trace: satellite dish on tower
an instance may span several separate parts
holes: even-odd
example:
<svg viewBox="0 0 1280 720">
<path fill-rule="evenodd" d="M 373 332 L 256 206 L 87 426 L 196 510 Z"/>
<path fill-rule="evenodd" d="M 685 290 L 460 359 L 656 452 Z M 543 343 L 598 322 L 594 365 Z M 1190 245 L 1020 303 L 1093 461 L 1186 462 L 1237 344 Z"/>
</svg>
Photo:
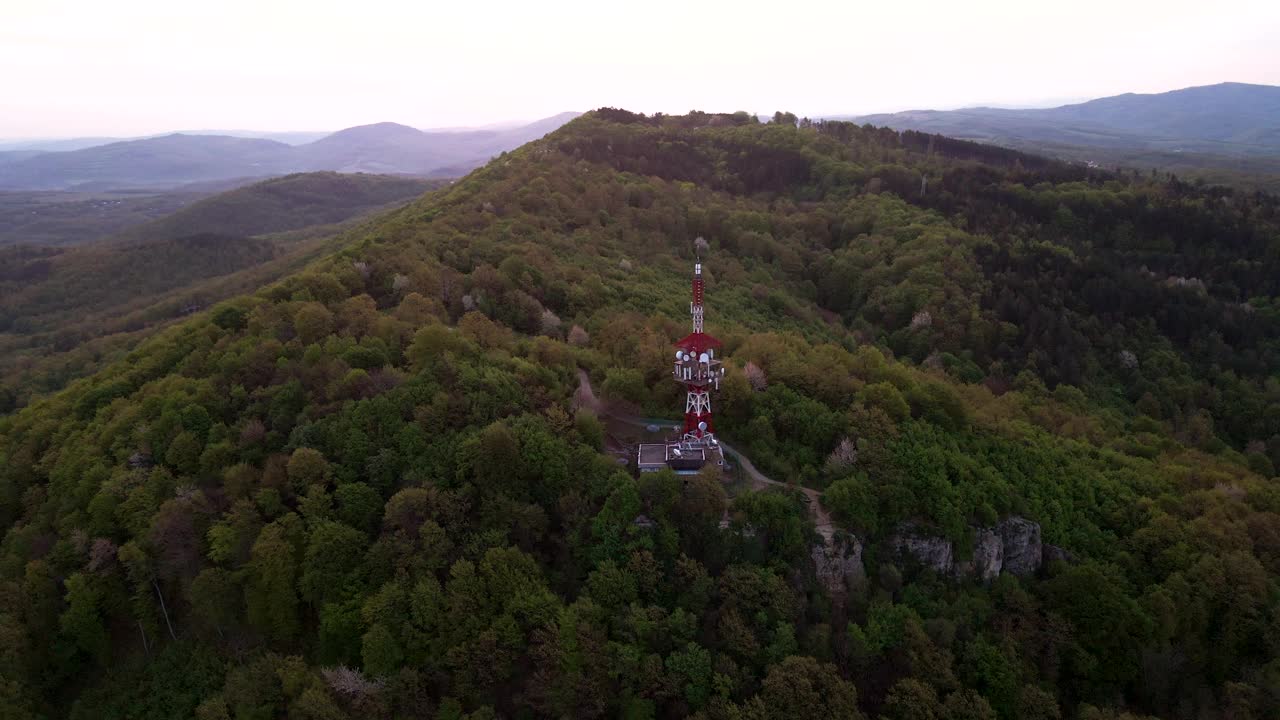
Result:
<svg viewBox="0 0 1280 720">
<path fill-rule="evenodd" d="M 705 432 L 707 429 L 707 423 L 704 421 L 700 421 L 698 424 L 698 429 Z"/>
</svg>

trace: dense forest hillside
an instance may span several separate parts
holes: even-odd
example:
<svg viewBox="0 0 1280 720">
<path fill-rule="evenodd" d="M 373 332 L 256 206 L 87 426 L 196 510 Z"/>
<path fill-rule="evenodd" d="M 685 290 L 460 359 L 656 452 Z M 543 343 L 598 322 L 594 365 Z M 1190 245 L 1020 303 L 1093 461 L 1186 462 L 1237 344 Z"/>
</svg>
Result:
<svg viewBox="0 0 1280 720">
<path fill-rule="evenodd" d="M 54 248 L 23 245 L 0 247 L 0 413 L 26 403 L 30 396 L 56 389 L 126 351 L 149 330 L 232 295 L 250 291 L 301 267 L 308 261 L 341 246 L 344 220 L 402 204 L 448 181 L 383 176 L 310 173 L 277 178 L 211 196 L 161 218 L 136 225 L 99 242 L 83 246 Z"/>
<path fill-rule="evenodd" d="M 765 125 L 746 114 L 657 117 L 601 109 L 360 230 L 347 248 L 253 294 L 226 301 L 152 337 L 123 359 L 0 422 L 0 703 L 11 715 L 83 718 L 657 717 L 748 718 L 1264 718 L 1280 711 L 1280 419 L 1277 198 L 1090 169 L 935 136 L 778 116 Z M 688 270 L 700 244 L 707 270 L 708 329 L 722 339 L 729 373 L 716 400 L 719 432 L 773 478 L 816 490 L 837 527 L 818 533 L 806 496 L 785 488 L 750 492 L 731 476 L 630 475 L 605 449 L 613 431 L 580 400 L 579 371 L 586 371 L 609 402 L 650 416 L 679 410 L 667 353 L 686 328 Z M 989 574 L 987 550 L 997 535 L 1010 555 Z"/>
<path fill-rule="evenodd" d="M 947 111 L 919 110 L 857 117 L 856 122 L 982 141 L 1069 159 L 1146 170 L 1156 168 L 1210 181 L 1280 190 L 1280 87 L 1237 83 L 1223 83 L 1156 94 L 1126 94 L 1053 108 L 1015 109 L 980 107 Z"/>
</svg>

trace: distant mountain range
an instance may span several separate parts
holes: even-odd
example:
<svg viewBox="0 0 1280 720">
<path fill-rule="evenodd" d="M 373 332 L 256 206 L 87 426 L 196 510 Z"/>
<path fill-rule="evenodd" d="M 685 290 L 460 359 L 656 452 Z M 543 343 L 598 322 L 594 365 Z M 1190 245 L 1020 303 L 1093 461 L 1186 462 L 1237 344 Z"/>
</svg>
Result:
<svg viewBox="0 0 1280 720">
<path fill-rule="evenodd" d="M 323 131 L 283 131 L 279 132 L 240 130 L 207 130 L 185 130 L 140 136 L 116 137 L 79 137 L 57 138 L 17 139 L 0 140 L 0 153 L 23 152 L 34 154 L 45 152 L 62 152 L 79 150 L 116 143 L 152 139 L 176 134 L 183 135 L 208 135 L 255 139 L 264 139 L 277 141 L 290 145 L 302 145 L 322 138 L 332 133 Z"/>
<path fill-rule="evenodd" d="M 1225 83 L 1154 94 L 1126 94 L 1047 109 L 1006 109 L 979 107 L 947 111 L 919 110 L 855 117 L 857 122 L 938 133 L 965 139 L 1046 141 L 1070 144 L 1131 147 L 1138 143 L 1160 149 L 1229 154 L 1280 154 L 1280 87 L 1231 83 Z"/>
<path fill-rule="evenodd" d="M 448 131 L 424 131 L 392 122 L 348 128 L 302 144 L 291 144 L 275 139 L 218 135 L 179 134 L 110 143 L 60 151 L 45 151 L 31 148 L 0 151 L 0 190 L 89 190 L 170 187 L 191 183 L 316 171 L 361 172 L 436 177 L 463 174 L 498 154 L 538 138 L 576 117 L 577 113 L 565 113 L 517 127 Z"/>
<path fill-rule="evenodd" d="M 1237 83 L 1225 83 L 1154 94 L 1126 94 L 1048 109 L 1006 109 L 979 107 L 947 111 L 921 110 L 851 117 L 855 122 L 927 132 L 990 143 L 1071 159 L 1142 168 L 1157 167 L 1183 172 L 1214 171 L 1245 174 L 1280 173 L 1280 87 Z"/>
<path fill-rule="evenodd" d="M 1139 170 L 1156 169 L 1213 182 L 1280 192 L 1280 87 L 1228 82 L 1152 95 L 1125 94 L 1046 109 L 967 108 L 958 110 L 919 110 L 841 118 L 899 129 L 910 129 L 1010 147 L 1060 159 Z"/>
</svg>

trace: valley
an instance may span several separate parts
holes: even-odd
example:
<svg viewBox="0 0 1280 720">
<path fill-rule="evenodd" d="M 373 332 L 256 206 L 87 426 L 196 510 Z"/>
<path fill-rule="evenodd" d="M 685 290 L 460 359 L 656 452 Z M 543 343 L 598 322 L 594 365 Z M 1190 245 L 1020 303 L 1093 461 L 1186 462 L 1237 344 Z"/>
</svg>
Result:
<svg viewBox="0 0 1280 720">
<path fill-rule="evenodd" d="M 23 244 L 48 246 L 73 245 L 97 241 L 129 227 L 168 215 L 212 193 L 198 190 L 157 192 L 125 190 L 97 192 L 14 191 L 0 192 L 0 246 Z"/>
</svg>

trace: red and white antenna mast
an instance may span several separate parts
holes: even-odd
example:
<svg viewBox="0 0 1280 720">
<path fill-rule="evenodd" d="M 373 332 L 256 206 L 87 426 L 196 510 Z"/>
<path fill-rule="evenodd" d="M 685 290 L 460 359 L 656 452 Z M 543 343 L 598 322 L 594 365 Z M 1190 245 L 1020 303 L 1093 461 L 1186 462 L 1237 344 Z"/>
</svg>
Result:
<svg viewBox="0 0 1280 720">
<path fill-rule="evenodd" d="M 703 333 L 703 289 L 702 266 L 700 262 L 696 262 L 692 286 L 692 301 L 690 306 L 692 319 L 692 329 L 694 334 L 699 334 Z"/>
<path fill-rule="evenodd" d="M 699 259 L 695 265 L 692 286 L 692 300 L 690 306 L 692 322 L 692 333 L 676 343 L 676 356 L 673 374 L 676 381 L 686 386 L 687 395 L 684 428 L 684 437 L 701 438 L 714 434 L 714 427 L 710 393 L 713 388 L 718 390 L 723 371 L 720 360 L 715 357 L 715 350 L 722 346 L 720 341 L 704 332 L 703 284 L 702 265 Z"/>
</svg>

